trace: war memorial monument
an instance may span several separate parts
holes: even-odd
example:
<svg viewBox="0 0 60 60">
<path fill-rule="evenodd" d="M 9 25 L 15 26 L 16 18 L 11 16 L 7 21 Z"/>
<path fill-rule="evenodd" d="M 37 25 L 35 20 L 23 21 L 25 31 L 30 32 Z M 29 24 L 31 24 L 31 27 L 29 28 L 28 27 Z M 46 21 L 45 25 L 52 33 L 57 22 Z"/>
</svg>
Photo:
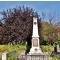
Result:
<svg viewBox="0 0 60 60">
<path fill-rule="evenodd" d="M 48 53 L 44 52 L 43 53 L 40 47 L 39 40 L 40 42 L 39 38 L 38 29 L 38 20 L 35 16 L 33 19 L 33 29 L 32 34 L 32 38 L 31 43 L 32 41 L 32 46 L 30 50 L 29 54 L 27 54 L 27 60 L 50 60 L 50 55 L 49 57 Z"/>
</svg>

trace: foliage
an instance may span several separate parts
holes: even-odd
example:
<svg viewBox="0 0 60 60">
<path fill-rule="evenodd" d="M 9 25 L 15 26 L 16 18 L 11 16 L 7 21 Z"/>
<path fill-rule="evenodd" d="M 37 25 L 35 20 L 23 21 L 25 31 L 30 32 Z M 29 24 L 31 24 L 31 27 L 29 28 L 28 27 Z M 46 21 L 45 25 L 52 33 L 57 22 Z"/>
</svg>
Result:
<svg viewBox="0 0 60 60">
<path fill-rule="evenodd" d="M 26 46 L 26 50 L 25 54 L 29 53 L 31 46 Z"/>
<path fill-rule="evenodd" d="M 40 20 L 39 16 L 37 12 L 33 12 L 35 11 L 31 8 L 22 6 L 23 7 L 20 6 L 18 7 L 16 7 L 12 9 L 8 9 L 5 11 L 1 12 L 1 13 L 3 17 L 4 18 L 0 19 L 5 21 L 4 24 L 1 24 L 0 29 L 0 36 L 1 34 L 0 44 L 6 44 L 10 42 L 17 42 L 15 43 L 19 42 L 17 43 L 22 43 L 26 41 L 26 40 L 30 42 L 29 40 L 31 39 L 32 31 L 32 27 L 33 17 L 37 17 L 38 19 L 39 20 Z"/>
<path fill-rule="evenodd" d="M 40 41 L 40 44 L 43 45 L 50 45 L 50 42 L 46 40 L 45 41 L 44 39 Z"/>
<path fill-rule="evenodd" d="M 53 52 L 54 50 L 53 49 L 54 47 L 50 45 L 46 46 L 48 45 L 41 45 L 41 48 L 43 52 L 49 52 L 47 53 L 51 56 L 51 60 L 60 60 L 60 56 L 58 56 Z"/>
<path fill-rule="evenodd" d="M 5 21 L 4 24 L 0 21 L 0 44 L 6 44 L 10 42 L 15 43 L 13 42 L 18 43 L 16 42 L 21 43 L 28 41 L 27 42 L 29 43 L 27 44 L 28 46 L 31 45 L 31 41 L 32 31 L 32 27 L 33 17 L 37 17 L 38 18 L 39 28 L 39 33 L 41 42 L 39 43 L 46 45 L 50 44 L 53 45 L 56 41 L 57 39 L 58 41 L 57 36 L 58 38 L 58 34 L 60 31 L 60 27 L 56 25 L 52 24 L 54 23 L 50 23 L 43 21 L 41 23 L 41 20 L 42 18 L 39 18 L 39 16 L 37 12 L 33 12 L 35 11 L 31 8 L 22 6 L 23 7 L 19 6 L 20 7 L 16 7 L 12 9 L 8 9 L 5 11 L 1 12 L 1 13 L 3 17 L 4 18 L 0 19 Z M 43 12 L 43 18 L 44 20 L 45 16 Z M 54 15 L 52 15 L 50 19 L 49 17 L 50 20 Z"/>
<path fill-rule="evenodd" d="M 6 51 L 9 52 L 16 51 L 17 52 L 21 52 L 21 51 L 26 49 L 26 46 L 24 45 L 11 45 L 13 46 L 9 45 L 0 45 L 0 53 L 2 53 Z"/>
<path fill-rule="evenodd" d="M 23 44 L 24 45 L 18 44 L 16 45 L 0 45 L 0 55 L 2 55 L 2 53 L 6 52 L 10 53 L 9 52 L 17 51 L 16 52 L 14 55 L 13 53 L 9 54 L 8 59 L 9 60 L 17 60 L 17 58 L 18 54 L 24 50 L 26 50 L 26 46 Z"/>
<path fill-rule="evenodd" d="M 60 60 L 60 58 L 58 56 L 55 56 L 51 57 L 51 60 Z"/>
<path fill-rule="evenodd" d="M 51 56 L 51 54 L 53 50 L 53 46 L 49 45 L 50 46 L 46 45 L 42 45 L 41 48 L 43 52 L 48 52 Z"/>
<path fill-rule="evenodd" d="M 0 54 L 6 51 L 10 52 L 15 51 L 18 53 L 23 52 L 21 51 L 26 50 L 26 46 L 24 45 L 12 45 L 14 46 L 8 45 L 0 45 Z M 60 59 L 57 55 L 56 57 L 53 53 L 53 56 L 51 55 L 53 51 L 53 49 L 54 47 L 50 45 L 46 46 L 48 45 L 41 45 L 41 48 L 43 52 L 48 52 L 51 56 L 51 60 L 60 60 Z M 17 54 L 13 54 L 9 56 L 8 60 L 15 60 L 17 58 Z"/>
<path fill-rule="evenodd" d="M 17 60 L 17 54 L 10 54 L 8 58 L 8 60 Z"/>
<path fill-rule="evenodd" d="M 56 42 L 56 44 L 60 45 L 60 35 L 58 35 Z"/>
<path fill-rule="evenodd" d="M 60 56 L 58 55 L 54 52 L 52 52 L 51 56 L 51 60 L 60 60 Z"/>
<path fill-rule="evenodd" d="M 40 39 L 41 43 L 42 44 L 46 45 L 50 44 L 53 45 L 56 41 L 58 36 L 58 32 L 60 32 L 59 29 L 60 31 L 59 27 L 60 29 L 60 27 L 56 26 L 57 25 L 50 24 L 47 22 L 42 21 L 41 24 L 41 29 L 39 29 L 40 31 L 38 32 L 42 34 L 41 35 L 42 39 Z"/>
</svg>

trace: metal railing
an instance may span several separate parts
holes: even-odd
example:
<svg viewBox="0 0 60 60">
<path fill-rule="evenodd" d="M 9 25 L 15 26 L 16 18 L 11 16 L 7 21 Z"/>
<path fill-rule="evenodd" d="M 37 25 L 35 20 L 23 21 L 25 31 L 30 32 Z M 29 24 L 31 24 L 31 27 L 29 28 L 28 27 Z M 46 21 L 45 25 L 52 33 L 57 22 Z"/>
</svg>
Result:
<svg viewBox="0 0 60 60">
<path fill-rule="evenodd" d="M 25 55 L 20 55 L 20 56 L 15 59 L 17 60 L 50 60 L 50 55 L 46 54 L 34 54 L 32 55 L 29 54 Z M 2 60 L 8 60 L 9 55 L 11 54 L 15 54 L 17 52 L 10 52 L 9 54 L 7 53 L 3 53 L 2 58 Z"/>
<path fill-rule="evenodd" d="M 17 59 L 20 60 L 50 60 L 50 56 L 48 55 L 22 55 Z"/>
</svg>

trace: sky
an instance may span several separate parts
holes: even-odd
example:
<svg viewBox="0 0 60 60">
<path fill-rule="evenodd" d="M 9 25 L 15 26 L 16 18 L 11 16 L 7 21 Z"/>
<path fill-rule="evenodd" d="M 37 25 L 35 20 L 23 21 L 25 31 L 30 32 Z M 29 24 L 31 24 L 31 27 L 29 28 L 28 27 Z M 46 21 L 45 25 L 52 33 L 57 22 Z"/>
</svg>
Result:
<svg viewBox="0 0 60 60">
<path fill-rule="evenodd" d="M 4 2 L 0 1 L 0 12 L 3 12 L 1 11 L 6 10 L 10 8 L 13 8 L 20 5 L 20 6 L 24 5 L 25 6 L 29 6 L 27 7 L 33 8 L 34 12 L 35 10 L 40 16 L 42 12 L 42 11 L 47 13 L 47 14 L 51 11 L 56 13 L 56 18 L 59 13 L 60 15 L 60 2 L 54 1 L 2 1 Z M 0 18 L 2 18 L 2 15 L 0 15 Z M 48 21 L 47 17 L 46 20 Z"/>
</svg>

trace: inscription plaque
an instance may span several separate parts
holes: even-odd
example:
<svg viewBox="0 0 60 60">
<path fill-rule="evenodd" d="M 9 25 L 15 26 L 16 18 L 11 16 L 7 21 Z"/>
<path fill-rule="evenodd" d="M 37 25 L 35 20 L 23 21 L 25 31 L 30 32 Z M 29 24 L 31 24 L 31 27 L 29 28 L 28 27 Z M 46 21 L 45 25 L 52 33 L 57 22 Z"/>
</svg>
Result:
<svg viewBox="0 0 60 60">
<path fill-rule="evenodd" d="M 36 47 L 38 46 L 38 39 L 33 39 L 33 46 Z"/>
</svg>

